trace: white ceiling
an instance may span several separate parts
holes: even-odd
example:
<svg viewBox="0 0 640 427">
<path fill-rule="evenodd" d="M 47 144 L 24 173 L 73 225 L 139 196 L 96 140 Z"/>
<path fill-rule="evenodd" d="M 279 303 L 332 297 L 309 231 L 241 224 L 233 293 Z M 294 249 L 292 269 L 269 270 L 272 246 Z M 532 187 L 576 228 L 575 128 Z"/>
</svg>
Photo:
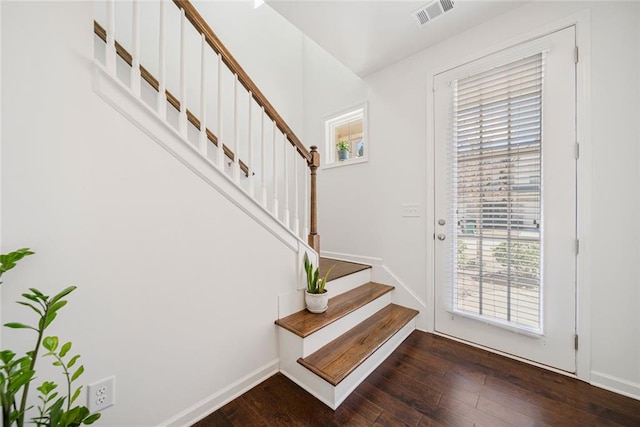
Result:
<svg viewBox="0 0 640 427">
<path fill-rule="evenodd" d="M 412 13 L 433 0 L 414 1 L 396 0 L 379 1 L 365 0 L 267 0 L 268 4 L 328 52 L 361 77 L 385 67 L 503 13 L 523 5 L 525 1 L 516 0 L 510 1 L 455 0 L 454 8 L 420 28 Z"/>
</svg>

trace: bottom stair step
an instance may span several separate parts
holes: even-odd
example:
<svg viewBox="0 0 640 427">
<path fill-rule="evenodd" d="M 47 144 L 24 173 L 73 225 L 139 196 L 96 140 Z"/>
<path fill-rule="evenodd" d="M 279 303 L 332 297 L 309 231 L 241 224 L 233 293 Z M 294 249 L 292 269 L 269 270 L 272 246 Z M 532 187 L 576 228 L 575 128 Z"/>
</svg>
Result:
<svg viewBox="0 0 640 427">
<path fill-rule="evenodd" d="M 298 359 L 299 363 L 334 386 L 338 384 L 352 372 L 397 332 L 417 315 L 418 311 L 393 304 L 390 304 L 363 322 L 353 328 L 307 357 Z"/>
</svg>

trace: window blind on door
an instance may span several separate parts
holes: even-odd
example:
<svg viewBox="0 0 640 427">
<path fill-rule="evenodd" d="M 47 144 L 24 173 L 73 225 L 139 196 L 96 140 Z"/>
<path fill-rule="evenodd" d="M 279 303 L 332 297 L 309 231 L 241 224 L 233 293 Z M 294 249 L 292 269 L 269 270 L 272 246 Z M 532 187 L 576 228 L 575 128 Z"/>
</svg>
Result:
<svg viewBox="0 0 640 427">
<path fill-rule="evenodd" d="M 457 239 L 451 267 L 454 272 L 453 307 L 455 311 L 538 332 L 542 330 L 541 309 L 541 181 L 542 105 L 544 54 L 538 53 L 452 82 L 454 97 L 452 142 L 449 146 L 453 175 L 450 180 Z"/>
</svg>

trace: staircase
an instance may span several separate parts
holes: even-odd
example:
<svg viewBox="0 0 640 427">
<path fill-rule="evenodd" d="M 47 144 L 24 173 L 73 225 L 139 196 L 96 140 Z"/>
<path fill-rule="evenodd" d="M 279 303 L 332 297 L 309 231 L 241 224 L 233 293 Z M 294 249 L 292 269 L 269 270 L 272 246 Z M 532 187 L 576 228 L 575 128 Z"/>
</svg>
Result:
<svg viewBox="0 0 640 427">
<path fill-rule="evenodd" d="M 189 0 L 173 0 L 180 14 L 169 14 L 171 3 L 163 1 L 151 4 L 159 10 L 149 15 L 158 21 L 158 46 L 149 46 L 151 38 L 142 37 L 140 31 L 142 19 L 139 1 L 132 2 L 131 53 L 119 41 L 126 37 L 116 32 L 125 26 L 116 22 L 116 0 L 107 0 L 104 26 L 94 20 L 96 48 L 94 88 L 98 94 L 186 166 L 268 230 L 295 254 L 296 264 L 288 267 L 298 270 L 302 254 L 309 252 L 315 256 L 320 250 L 317 215 L 316 172 L 321 163 L 317 147 L 306 148 L 213 32 Z M 324 258 L 320 258 L 320 268 L 323 275 L 333 267 L 327 287 L 332 297 L 325 313 L 313 314 L 305 310 L 293 312 L 302 307 L 302 291 L 293 289 L 278 300 L 281 318 L 276 321 L 279 331 L 280 371 L 334 410 L 415 329 L 418 312 L 392 303 L 393 286 L 371 282 L 371 266 Z M 154 76 L 140 61 L 140 51 L 158 51 L 158 77 Z M 200 41 L 198 61 L 189 62 L 186 48 L 189 31 Z M 178 69 L 179 87 L 173 93 L 168 90 L 168 70 Z M 174 39 L 180 47 L 180 57 L 171 57 L 166 43 Z M 190 79 L 186 69 L 200 69 L 200 79 Z M 208 99 L 214 99 L 214 111 L 207 111 Z M 195 88 L 197 96 L 188 96 L 188 88 Z M 174 25 L 166 24 L 172 15 L 175 19 Z M 207 63 L 215 64 L 214 70 L 207 70 Z"/>
<path fill-rule="evenodd" d="M 393 287 L 371 281 L 371 266 L 321 258 L 320 263 L 321 275 L 335 265 L 326 287 L 332 295 L 328 310 L 321 314 L 312 314 L 305 309 L 275 321 L 279 327 L 280 371 L 331 408 L 336 409 L 344 400 L 415 328 L 415 321 L 418 311 L 400 306 L 392 303 Z"/>
</svg>

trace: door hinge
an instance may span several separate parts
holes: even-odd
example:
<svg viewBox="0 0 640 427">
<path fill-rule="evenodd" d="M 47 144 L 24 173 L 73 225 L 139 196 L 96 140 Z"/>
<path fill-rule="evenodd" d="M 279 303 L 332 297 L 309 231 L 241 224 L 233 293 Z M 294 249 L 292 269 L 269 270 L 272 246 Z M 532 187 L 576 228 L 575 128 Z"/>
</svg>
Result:
<svg viewBox="0 0 640 427">
<path fill-rule="evenodd" d="M 576 65 L 579 61 L 579 51 L 578 46 L 575 46 L 574 55 L 574 61 Z"/>
<path fill-rule="evenodd" d="M 578 350 L 578 345 L 579 341 L 577 333 L 574 338 L 574 346 L 575 350 Z"/>
<path fill-rule="evenodd" d="M 576 239 L 576 254 L 579 254 L 580 246 L 579 239 Z"/>
<path fill-rule="evenodd" d="M 578 159 L 579 159 L 580 153 L 579 143 L 575 143 L 575 158 Z"/>
</svg>

